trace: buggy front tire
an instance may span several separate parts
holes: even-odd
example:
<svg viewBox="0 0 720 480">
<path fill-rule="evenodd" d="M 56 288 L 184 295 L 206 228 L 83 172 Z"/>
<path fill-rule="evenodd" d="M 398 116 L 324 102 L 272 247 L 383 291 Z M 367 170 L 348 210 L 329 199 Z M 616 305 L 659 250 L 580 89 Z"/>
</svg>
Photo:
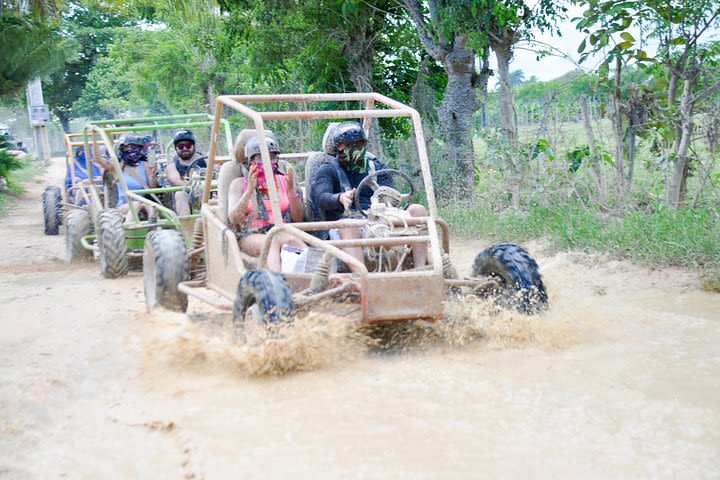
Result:
<svg viewBox="0 0 720 480">
<path fill-rule="evenodd" d="M 151 312 L 155 307 L 160 306 L 173 310 L 185 312 L 188 306 L 188 299 L 186 294 L 180 292 L 178 288 L 179 283 L 186 280 L 188 272 L 185 244 L 181 233 L 174 230 L 153 230 L 146 236 L 143 255 L 143 265 L 144 287 L 147 311 Z"/>
<path fill-rule="evenodd" d="M 100 256 L 101 272 L 104 278 L 115 278 L 123 276 L 127 274 L 129 269 L 128 250 L 123 223 L 123 218 L 119 211 L 115 209 L 107 209 L 101 211 L 98 216 L 98 225 L 97 238 Z"/>
<path fill-rule="evenodd" d="M 93 256 L 93 252 L 85 248 L 82 244 L 82 238 L 92 233 L 93 227 L 90 215 L 88 211 L 81 209 L 74 209 L 68 213 L 66 220 L 66 246 L 67 262 L 74 263 L 92 260 Z"/>
<path fill-rule="evenodd" d="M 270 324 L 279 324 L 292 321 L 295 311 L 291 288 L 284 276 L 276 272 L 265 270 L 248 270 L 241 278 L 238 284 L 237 294 L 233 307 L 233 324 L 245 333 L 246 340 L 251 332 L 258 328 L 263 328 Z"/>
<path fill-rule="evenodd" d="M 498 282 L 500 289 L 492 292 L 501 306 L 511 309 L 515 309 L 524 314 L 536 314 L 546 309 L 548 305 L 548 296 L 536 262 L 525 249 L 515 244 L 507 243 L 494 245 L 479 253 L 475 259 L 472 271 L 472 277 L 490 276 Z"/>
<path fill-rule="evenodd" d="M 44 233 L 47 235 L 58 235 L 61 222 L 62 210 L 62 196 L 60 187 L 54 186 L 48 186 L 43 190 L 42 197 L 42 201 L 44 224 Z"/>
</svg>

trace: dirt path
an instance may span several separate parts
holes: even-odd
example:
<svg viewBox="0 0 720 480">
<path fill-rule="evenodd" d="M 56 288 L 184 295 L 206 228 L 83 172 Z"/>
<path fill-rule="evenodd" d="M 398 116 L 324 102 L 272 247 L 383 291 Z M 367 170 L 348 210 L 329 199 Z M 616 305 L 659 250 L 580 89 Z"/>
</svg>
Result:
<svg viewBox="0 0 720 480">
<path fill-rule="evenodd" d="M 250 352 L 212 336 L 228 319 L 191 302 L 188 316 L 167 312 L 144 314 L 141 274 L 134 272 L 120 280 L 102 280 L 97 263 L 71 267 L 64 263 L 64 236 L 43 236 L 39 184 L 33 184 L 0 223 L 0 478 L 191 478 L 284 477 L 441 478 L 473 477 L 530 478 L 718 478 L 720 467 L 720 296 L 699 291 L 695 275 L 680 271 L 652 271 L 598 257 L 565 254 L 538 259 L 551 296 L 551 311 L 541 319 L 505 318 L 482 325 L 482 340 L 463 342 L 465 331 L 458 331 L 454 341 L 411 349 L 401 354 L 357 353 L 357 345 L 340 343 L 333 349 L 305 342 L 292 353 L 316 362 L 311 370 L 278 377 L 249 375 Z M 454 245 L 453 256 L 460 271 L 467 272 L 474 255 L 484 244 L 480 241 Z M 57 184 L 63 169 L 57 161 L 46 177 Z M 471 312 L 485 319 L 482 305 Z"/>
</svg>

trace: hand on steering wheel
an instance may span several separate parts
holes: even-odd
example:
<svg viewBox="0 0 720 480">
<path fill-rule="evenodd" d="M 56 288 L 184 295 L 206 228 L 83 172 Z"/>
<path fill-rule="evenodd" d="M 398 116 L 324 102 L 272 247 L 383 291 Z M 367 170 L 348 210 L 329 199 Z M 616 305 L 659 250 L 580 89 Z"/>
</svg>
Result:
<svg viewBox="0 0 720 480">
<path fill-rule="evenodd" d="M 360 193 L 364 187 L 369 187 L 372 189 L 374 196 L 384 189 L 389 194 L 399 199 L 399 208 L 406 209 L 410 204 L 415 192 L 414 186 L 411 180 L 407 174 L 399 170 L 393 169 L 381 169 L 370 174 L 361 181 L 356 190 L 354 197 L 354 202 L 356 210 L 360 212 L 365 217 L 367 217 L 360 204 Z M 410 192 L 406 194 L 402 194 L 395 188 L 378 184 L 377 179 L 378 175 L 389 175 L 391 178 L 397 176 L 406 181 L 410 186 Z M 400 207 L 401 204 L 405 206 Z"/>
</svg>

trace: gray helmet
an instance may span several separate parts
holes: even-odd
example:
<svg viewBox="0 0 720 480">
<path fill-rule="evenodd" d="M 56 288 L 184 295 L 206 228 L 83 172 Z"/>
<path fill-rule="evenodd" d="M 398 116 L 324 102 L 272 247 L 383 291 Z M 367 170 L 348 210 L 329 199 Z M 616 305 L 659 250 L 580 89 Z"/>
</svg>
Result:
<svg viewBox="0 0 720 480">
<path fill-rule="evenodd" d="M 123 135 L 120 139 L 118 143 L 118 149 L 126 145 L 136 144 L 137 145 L 145 146 L 146 142 L 145 138 L 137 134 L 133 133 L 128 133 Z"/>
<path fill-rule="evenodd" d="M 116 142 L 114 146 L 114 150 L 117 156 L 120 157 L 120 152 L 123 146 L 130 145 L 139 145 L 145 147 L 146 143 L 145 139 L 141 136 L 137 134 L 131 132 L 122 135 Z"/>
<path fill-rule="evenodd" d="M 252 157 L 254 155 L 261 153 L 259 138 L 257 135 L 248 140 L 245 146 L 244 152 L 246 161 L 249 161 Z M 265 138 L 267 147 L 270 153 L 280 153 L 281 151 L 278 145 L 274 139 L 270 137 L 266 136 Z"/>
</svg>

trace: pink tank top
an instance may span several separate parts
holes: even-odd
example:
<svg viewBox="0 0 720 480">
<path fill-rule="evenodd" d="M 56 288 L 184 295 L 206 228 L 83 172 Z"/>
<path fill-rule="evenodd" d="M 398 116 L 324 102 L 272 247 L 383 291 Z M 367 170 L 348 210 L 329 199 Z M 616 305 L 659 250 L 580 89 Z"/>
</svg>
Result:
<svg viewBox="0 0 720 480">
<path fill-rule="evenodd" d="M 261 218 L 250 218 L 250 217 L 255 209 L 255 197 L 252 196 L 247 206 L 245 214 L 250 220 L 248 227 L 250 230 L 255 230 L 275 223 L 270 200 L 269 198 L 264 198 L 263 201 L 268 217 L 268 221 Z M 281 213 L 284 215 L 288 208 L 290 202 L 286 180 L 284 175 L 280 174 L 276 174 L 275 177 L 278 190 L 279 201 Z M 247 191 L 248 185 L 243 178 L 244 189 L 243 187 L 243 194 Z"/>
</svg>

